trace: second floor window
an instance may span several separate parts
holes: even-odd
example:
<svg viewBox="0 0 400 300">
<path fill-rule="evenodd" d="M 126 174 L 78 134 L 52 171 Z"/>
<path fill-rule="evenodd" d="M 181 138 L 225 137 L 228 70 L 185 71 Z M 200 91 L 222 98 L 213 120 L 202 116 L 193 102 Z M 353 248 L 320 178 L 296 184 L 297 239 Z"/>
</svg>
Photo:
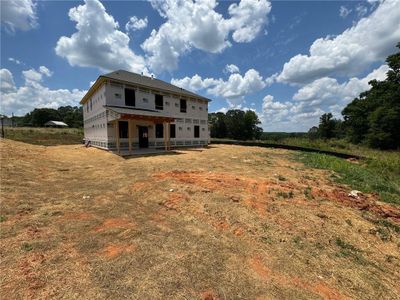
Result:
<svg viewBox="0 0 400 300">
<path fill-rule="evenodd" d="M 180 112 L 186 113 L 187 109 L 187 101 L 183 99 L 180 99 Z"/>
<path fill-rule="evenodd" d="M 161 95 L 156 94 L 155 97 L 155 109 L 158 110 L 163 110 L 163 96 Z"/>
<path fill-rule="evenodd" d="M 125 88 L 125 105 L 128 106 L 135 106 L 135 90 L 133 89 Z"/>
</svg>

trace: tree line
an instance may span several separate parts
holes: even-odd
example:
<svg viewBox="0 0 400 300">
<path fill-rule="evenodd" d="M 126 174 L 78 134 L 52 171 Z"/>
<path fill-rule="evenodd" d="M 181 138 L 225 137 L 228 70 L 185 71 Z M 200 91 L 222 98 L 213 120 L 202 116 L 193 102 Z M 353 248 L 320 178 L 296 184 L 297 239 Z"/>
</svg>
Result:
<svg viewBox="0 0 400 300">
<path fill-rule="evenodd" d="M 24 116 L 18 117 L 17 116 L 13 117 L 14 125 L 18 126 L 22 126 L 43 127 L 46 122 L 51 121 L 61 121 L 65 123 L 70 127 L 77 128 L 83 127 L 83 111 L 82 107 L 74 106 L 63 106 L 56 109 L 48 108 L 36 108 L 32 111 L 28 113 Z"/>
<path fill-rule="evenodd" d="M 246 111 L 241 110 L 237 109 L 233 109 L 226 112 L 227 113 L 218 112 L 209 114 L 210 130 L 210 136 L 213 138 L 226 138 L 240 140 L 246 140 L 259 139 L 263 131 L 261 127 L 257 126 L 261 123 L 256 113 L 250 110 Z"/>
<path fill-rule="evenodd" d="M 372 80 L 368 83 L 372 86 L 368 91 L 363 92 L 343 109 L 342 114 L 343 120 L 333 118 L 332 113 L 326 113 L 321 116 L 318 128 L 312 127 L 309 132 L 311 137 L 317 137 L 326 139 L 335 138 L 346 138 L 351 142 L 357 144 L 364 144 L 372 148 L 387 149 L 400 149 L 400 51 L 387 57 L 386 61 L 390 69 L 387 73 L 387 78 L 383 81 Z M 396 45 L 400 50 L 400 42 Z"/>
</svg>

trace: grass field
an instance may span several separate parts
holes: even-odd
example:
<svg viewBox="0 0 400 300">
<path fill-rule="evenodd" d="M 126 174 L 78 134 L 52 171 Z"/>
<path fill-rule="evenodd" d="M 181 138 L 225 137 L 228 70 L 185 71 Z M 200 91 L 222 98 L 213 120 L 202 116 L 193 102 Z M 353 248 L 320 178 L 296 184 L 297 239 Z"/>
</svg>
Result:
<svg viewBox="0 0 400 300">
<path fill-rule="evenodd" d="M 400 292 L 400 207 L 380 202 L 377 195 L 367 193 L 355 199 L 347 196 L 352 187 L 336 182 L 331 171 L 314 168 L 299 161 L 296 152 L 277 149 L 220 145 L 201 150 L 188 150 L 166 155 L 125 159 L 104 151 L 77 145 L 47 147 L 6 140 L 1 140 L 1 257 L 0 298 L 5 299 L 36 298 L 79 298 L 102 299 L 107 298 L 162 299 L 340 299 L 351 298 L 374 299 L 397 299 Z"/>
<path fill-rule="evenodd" d="M 391 164 L 389 169 L 377 164 L 372 160 L 368 161 L 350 161 L 327 155 L 316 153 L 305 153 L 299 152 L 296 156 L 301 162 L 310 167 L 331 170 L 335 172 L 330 176 L 337 182 L 349 185 L 353 188 L 368 193 L 378 193 L 382 201 L 399 205 L 400 205 L 400 177 L 399 170 L 393 170 Z"/>
<path fill-rule="evenodd" d="M 5 136 L 6 138 L 31 144 L 49 146 L 59 145 L 78 144 L 82 142 L 83 136 L 83 129 L 69 128 L 46 128 L 24 127 L 5 127 Z"/>
<path fill-rule="evenodd" d="M 336 173 L 332 176 L 337 182 L 346 184 L 356 189 L 366 192 L 379 194 L 383 201 L 391 203 L 400 204 L 400 151 L 382 151 L 373 149 L 360 145 L 356 145 L 349 143 L 344 140 L 311 140 L 305 137 L 289 137 L 276 140 L 267 140 L 261 141 L 270 144 L 274 144 L 296 146 L 320 150 L 324 150 L 355 155 L 363 158 L 357 161 L 346 160 L 322 154 L 297 151 L 294 158 L 311 167 L 334 171 Z"/>
<path fill-rule="evenodd" d="M 371 149 L 361 145 L 356 145 L 349 143 L 344 140 L 311 140 L 306 137 L 287 137 L 271 140 L 266 140 L 267 143 L 276 143 L 332 151 L 347 153 L 365 157 L 364 159 L 355 164 L 345 160 L 321 154 L 296 152 L 295 158 L 311 168 L 317 168 L 330 170 L 336 173 L 331 177 L 337 182 L 349 185 L 354 189 L 370 193 L 377 193 L 383 201 L 400 205 L 400 151 L 382 151 Z M 6 130 L 6 137 L 18 141 L 39 145 L 50 146 L 58 145 L 81 144 L 83 137 L 83 130 L 71 128 L 38 128 L 22 127 L 12 128 L 8 127 Z"/>
</svg>

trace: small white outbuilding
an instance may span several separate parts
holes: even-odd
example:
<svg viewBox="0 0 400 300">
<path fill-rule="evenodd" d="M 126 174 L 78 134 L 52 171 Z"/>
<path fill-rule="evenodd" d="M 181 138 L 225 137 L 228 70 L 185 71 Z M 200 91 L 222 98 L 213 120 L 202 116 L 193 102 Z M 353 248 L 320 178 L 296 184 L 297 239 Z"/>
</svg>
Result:
<svg viewBox="0 0 400 300">
<path fill-rule="evenodd" d="M 60 121 L 49 121 L 45 123 L 44 126 L 49 127 L 67 127 L 69 126 L 65 123 Z"/>
</svg>

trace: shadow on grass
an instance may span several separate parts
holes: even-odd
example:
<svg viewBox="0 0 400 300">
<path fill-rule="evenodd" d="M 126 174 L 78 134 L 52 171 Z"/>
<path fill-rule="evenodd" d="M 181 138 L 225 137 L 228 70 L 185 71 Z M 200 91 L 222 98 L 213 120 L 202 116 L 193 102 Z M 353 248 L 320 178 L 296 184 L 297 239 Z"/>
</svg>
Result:
<svg viewBox="0 0 400 300">
<path fill-rule="evenodd" d="M 172 156 L 184 154 L 185 153 L 181 153 L 174 151 L 171 151 L 167 152 L 162 152 L 156 153 L 158 152 L 150 153 L 141 153 L 128 155 L 120 156 L 123 158 L 127 160 L 141 157 L 145 157 L 162 156 Z M 118 155 L 117 153 L 114 154 Z"/>
</svg>

